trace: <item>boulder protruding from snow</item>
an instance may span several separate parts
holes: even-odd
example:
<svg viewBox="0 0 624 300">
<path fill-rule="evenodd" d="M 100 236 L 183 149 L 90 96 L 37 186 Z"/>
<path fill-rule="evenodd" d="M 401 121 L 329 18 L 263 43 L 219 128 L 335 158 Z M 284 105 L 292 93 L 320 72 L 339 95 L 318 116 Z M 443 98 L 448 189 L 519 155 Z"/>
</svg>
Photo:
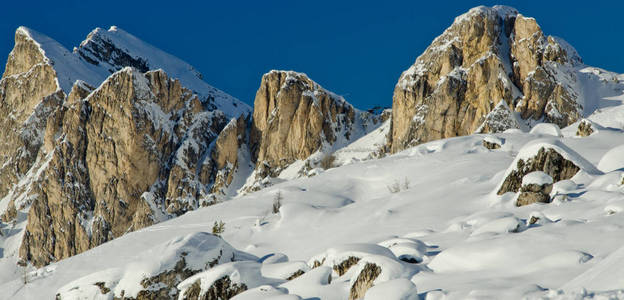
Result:
<svg viewBox="0 0 624 300">
<path fill-rule="evenodd" d="M 596 131 L 595 124 L 587 119 L 582 119 L 579 123 L 577 129 L 576 135 L 582 137 L 586 137 L 590 135 Z"/>
<path fill-rule="evenodd" d="M 264 277 L 261 271 L 262 264 L 254 261 L 243 261 L 239 262 L 226 263 L 188 278 L 179 284 L 177 288 L 180 294 L 180 299 L 194 300 L 205 299 L 229 299 L 249 289 L 268 284 L 279 284 L 285 282 L 284 280 L 275 279 Z"/>
<path fill-rule="evenodd" d="M 520 194 L 517 199 L 516 206 L 522 206 L 538 202 L 543 203 L 550 203 L 550 197 L 549 195 L 552 190 L 553 184 L 553 180 L 551 176 L 541 171 L 534 171 L 522 177 L 522 185 L 520 189 Z"/>
<path fill-rule="evenodd" d="M 522 186 L 523 178 L 528 174 L 535 171 L 542 171 L 552 178 L 553 182 L 572 178 L 581 170 L 591 174 L 602 174 L 593 165 L 577 153 L 559 141 L 546 139 L 548 140 L 539 140 L 531 142 L 522 148 L 516 158 L 506 172 L 503 181 L 497 190 L 497 194 L 501 195 L 507 192 L 518 192 Z"/>
<path fill-rule="evenodd" d="M 258 258 L 235 249 L 219 237 L 203 232 L 197 232 L 170 241 L 139 254 L 137 261 L 119 268 L 113 268 L 91 274 L 74 281 L 59 289 L 57 299 L 95 299 L 103 296 L 107 298 L 142 299 L 160 299 L 175 298 L 179 291 L 177 285 L 191 276 L 225 263 L 242 260 L 254 260 Z M 92 287 L 99 286 L 98 290 Z"/>
<path fill-rule="evenodd" d="M 482 143 L 484 147 L 490 150 L 493 150 L 500 149 L 504 142 L 504 139 L 495 136 L 489 135 L 488 135 L 483 139 Z"/>
<path fill-rule="evenodd" d="M 363 257 L 359 263 L 358 263 L 350 281 L 350 289 L 349 300 L 362 299 L 370 288 L 377 284 L 400 278 L 408 278 L 414 273 L 414 269 L 407 268 L 397 260 L 385 256 L 372 255 Z"/>
<path fill-rule="evenodd" d="M 332 268 L 338 276 L 342 276 L 344 274 L 353 266 L 359 263 L 362 258 L 369 255 L 375 255 L 388 257 L 394 259 L 395 255 L 388 248 L 378 245 L 353 243 L 355 244 L 347 244 L 327 249 L 324 253 L 314 256 L 309 260 L 308 265 L 313 268 L 324 265 Z"/>
</svg>

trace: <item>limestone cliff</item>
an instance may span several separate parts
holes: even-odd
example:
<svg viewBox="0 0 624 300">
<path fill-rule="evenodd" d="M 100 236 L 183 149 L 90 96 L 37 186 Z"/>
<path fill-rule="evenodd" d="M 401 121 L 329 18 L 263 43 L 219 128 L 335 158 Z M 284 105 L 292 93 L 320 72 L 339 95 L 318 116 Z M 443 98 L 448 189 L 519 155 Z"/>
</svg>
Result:
<svg viewBox="0 0 624 300">
<path fill-rule="evenodd" d="M 254 101 L 254 109 L 250 137 L 250 144 L 252 161 L 256 162 L 256 177 L 261 178 L 278 176 L 282 170 L 298 160 L 306 160 L 314 154 L 330 153 L 337 149 L 344 146 L 376 128 L 381 124 L 381 116 L 357 110 L 343 98 L 323 88 L 304 74 L 290 71 L 271 71 L 263 76 Z M 308 161 L 308 169 L 313 168 Z M 318 163 L 319 158 L 314 163 Z"/>
<path fill-rule="evenodd" d="M 108 46 L 129 51 L 127 59 L 122 52 L 109 53 L 110 48 L 97 48 L 92 45 L 96 37 L 92 34 L 73 54 L 50 38 L 21 26 L 15 34 L 15 45 L 0 83 L 0 111 L 7 117 L 2 119 L 0 151 L 0 220 L 20 229 L 11 232 L 5 239 L 12 241 L 0 246 L 5 255 L 19 255 L 23 261 L 39 266 L 74 255 L 129 232 L 214 202 L 213 195 L 231 182 L 232 166 L 236 164 L 235 154 L 244 139 L 240 130 L 222 130 L 231 119 L 246 132 L 248 106 L 200 81 L 201 76 L 185 63 L 146 46 L 139 40 L 133 41 L 134 47 L 124 48 L 128 33 L 109 40 Z M 161 66 L 172 70 L 183 79 L 173 78 L 162 69 L 144 72 L 124 65 L 135 66 L 135 61 L 145 61 L 148 67 Z M 87 48 L 96 51 L 101 59 L 110 58 L 116 68 L 94 60 L 86 62 L 80 52 Z M 22 245 L 14 249 L 10 245 Z"/>
<path fill-rule="evenodd" d="M 582 114 L 580 94 L 575 85 L 577 78 L 572 68 L 582 62 L 572 47 L 563 41 L 545 35 L 534 19 L 525 17 L 512 8 L 500 6 L 475 8 L 456 18 L 453 24 L 431 44 L 409 69 L 402 73 L 394 91 L 392 125 L 392 151 L 396 152 L 416 144 L 438 139 L 470 134 L 478 130 L 485 133 L 489 128 L 498 131 L 505 128 L 493 128 L 483 122 L 502 100 L 519 115 L 525 126 L 538 121 L 551 122 L 563 127 L 576 121 Z M 514 122 L 507 122 L 511 127 Z"/>
<path fill-rule="evenodd" d="M 39 265 L 79 253 L 111 239 L 161 220 L 163 216 L 179 214 L 199 206 L 202 197 L 209 193 L 208 187 L 216 175 L 198 176 L 206 158 L 209 158 L 209 146 L 216 138 L 218 133 L 225 125 L 226 119 L 220 111 L 206 111 L 197 97 L 181 86 L 179 81 L 170 78 L 162 71 L 151 71 L 144 74 L 135 69 L 126 68 L 114 74 L 96 90 L 89 94 L 76 84 L 68 99 L 78 99 L 70 101 L 56 112 L 54 118 L 58 121 L 48 123 L 45 145 L 50 150 L 41 154 L 40 160 L 45 162 L 36 173 L 41 174 L 37 185 L 33 184 L 27 197 L 32 199 L 32 206 L 28 212 L 28 221 L 20 253 L 21 257 Z"/>
<path fill-rule="evenodd" d="M 57 81 L 57 76 L 51 62 L 44 54 L 39 45 L 25 29 L 21 28 L 16 31 L 15 38 L 15 46 L 8 58 L 5 71 L 0 82 L 0 112 L 3 116 L 0 121 L 0 157 L 2 161 L 0 169 L 0 196 L 4 196 L 15 183 L 25 175 L 33 164 L 36 158 L 43 141 L 43 137 L 40 133 L 45 126 L 46 120 L 51 111 L 63 101 L 65 94 L 61 91 Z"/>
</svg>

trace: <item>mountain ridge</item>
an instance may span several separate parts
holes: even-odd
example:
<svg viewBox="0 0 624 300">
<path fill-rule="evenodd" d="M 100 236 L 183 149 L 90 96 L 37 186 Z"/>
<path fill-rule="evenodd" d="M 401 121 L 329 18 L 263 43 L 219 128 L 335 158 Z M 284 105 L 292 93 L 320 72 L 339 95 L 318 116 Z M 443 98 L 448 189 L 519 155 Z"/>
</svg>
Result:
<svg viewBox="0 0 624 300">
<path fill-rule="evenodd" d="M 427 297 L 446 296 L 435 280 L 442 279 L 454 296 L 462 297 L 485 291 L 466 290 L 472 279 L 444 277 L 452 273 L 476 272 L 484 278 L 496 278 L 507 264 L 513 281 L 501 277 L 500 286 L 486 285 L 496 293 L 514 295 L 541 295 L 573 279 L 571 275 L 618 248 L 610 239 L 602 249 L 595 241 L 609 238 L 622 226 L 615 215 L 623 210 L 616 198 L 621 190 L 622 172 L 617 165 L 617 151 L 605 151 L 623 141 L 624 76 L 584 65 L 576 50 L 564 41 L 544 34 L 536 21 L 507 6 L 478 7 L 460 16 L 398 77 L 391 110 L 374 113 L 359 110 L 342 97 L 324 88 L 301 72 L 272 70 L 262 76 L 252 108 L 204 82 L 195 68 L 114 26 L 107 30 L 96 27 L 72 53 L 47 36 L 19 26 L 15 44 L 0 84 L 0 126 L 12 129 L 0 133 L 0 157 L 5 159 L 0 170 L 0 262 L 0 279 L 31 265 L 40 269 L 27 274 L 37 280 L 32 286 L 46 287 L 45 296 L 71 297 L 206 297 L 210 293 L 259 295 L 267 291 L 295 299 L 322 294 L 336 299 L 369 297 L 400 286 L 404 297 L 421 297 L 425 286 Z M 89 261 L 90 256 L 113 245 L 136 250 L 146 246 L 149 257 L 105 255 L 112 266 Z M 18 279 L 0 285 L 26 298 L 38 292 L 20 289 Z M 535 243 L 551 236 L 566 237 L 571 243 Z M 573 224 L 595 235 L 585 235 L 567 228 Z M 211 227 L 234 245 L 207 233 Z M 161 249 L 166 249 L 166 264 L 159 263 Z M 517 278 L 524 286 L 509 290 Z M 280 250 L 301 261 L 291 262 Z M 545 269 L 559 275 L 546 278 Z M 56 268 L 79 271 L 55 273 Z M 616 287 L 616 281 L 606 281 L 605 286 Z M 314 291 L 304 288 L 313 281 Z M 579 238 L 593 241 L 585 246 Z M 531 284 L 545 281 L 545 287 Z"/>
</svg>

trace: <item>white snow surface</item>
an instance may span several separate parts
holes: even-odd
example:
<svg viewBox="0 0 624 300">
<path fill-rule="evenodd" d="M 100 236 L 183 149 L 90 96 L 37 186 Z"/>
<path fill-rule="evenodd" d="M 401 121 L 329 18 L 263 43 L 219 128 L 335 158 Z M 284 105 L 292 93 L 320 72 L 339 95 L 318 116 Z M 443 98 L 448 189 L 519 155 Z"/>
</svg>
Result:
<svg viewBox="0 0 624 300">
<path fill-rule="evenodd" d="M 562 136 L 561 130 L 560 129 L 556 124 L 548 123 L 542 123 L 535 125 L 530 131 L 530 133 L 538 135 L 550 135 L 558 137 Z"/>
<path fill-rule="evenodd" d="M 624 168 L 624 145 L 620 145 L 610 150 L 602 157 L 597 166 L 601 171 L 606 172 L 610 172 L 615 170 Z"/>
<path fill-rule="evenodd" d="M 545 173 L 541 171 L 535 171 L 525 175 L 522 179 L 522 185 L 528 185 L 532 184 L 539 185 L 551 184 L 554 182 L 553 181 L 552 177 Z"/>
<path fill-rule="evenodd" d="M 382 272 L 364 299 L 378 299 L 384 295 L 396 295 L 396 299 L 493 299 L 558 299 L 603 297 L 624 298 L 621 271 L 624 267 L 622 252 L 624 225 L 624 188 L 621 184 L 623 171 L 601 172 L 595 167 L 609 150 L 624 143 L 624 133 L 618 129 L 607 129 L 583 138 L 576 137 L 565 128 L 562 137 L 538 135 L 516 131 L 492 135 L 505 140 L 504 147 L 494 152 L 482 147 L 483 134 L 452 138 L 423 144 L 388 157 L 357 162 L 324 171 L 312 177 L 288 180 L 254 193 L 237 197 L 125 235 L 88 251 L 28 273 L 29 283 L 23 284 L 14 256 L 0 259 L 0 288 L 7 299 L 50 299 L 60 292 L 79 292 L 89 295 L 98 290 L 88 283 L 73 291 L 71 282 L 91 283 L 101 281 L 131 290 L 138 278 L 124 275 L 130 270 L 146 270 L 135 274 L 154 274 L 151 262 L 162 261 L 165 267 L 176 247 L 167 246 L 209 230 L 217 219 L 225 222 L 224 240 L 240 251 L 245 261 L 225 263 L 196 275 L 180 284 L 182 290 L 199 279 L 204 290 L 220 276 L 227 275 L 236 281 L 248 284 L 250 289 L 235 299 L 345 299 L 354 280 L 367 262 L 382 266 Z M 549 204 L 516 207 L 512 196 L 492 194 L 516 159 L 533 156 L 542 147 L 553 148 L 581 167 L 582 171 L 570 180 L 558 182 L 552 190 L 566 197 Z M 360 261 L 341 277 L 332 268 L 333 264 L 351 256 L 359 257 Z M 277 190 L 283 195 L 281 212 L 272 214 L 271 206 Z M 396 192 L 391 192 L 387 187 L 395 180 L 408 183 Z M 306 274 L 287 282 L 284 276 L 301 268 Z M 325 258 L 322 266 L 311 269 L 313 261 Z M 532 216 L 538 218 L 534 224 L 528 224 Z M 603 127 L 603 122 L 597 117 L 594 121 Z"/>
</svg>

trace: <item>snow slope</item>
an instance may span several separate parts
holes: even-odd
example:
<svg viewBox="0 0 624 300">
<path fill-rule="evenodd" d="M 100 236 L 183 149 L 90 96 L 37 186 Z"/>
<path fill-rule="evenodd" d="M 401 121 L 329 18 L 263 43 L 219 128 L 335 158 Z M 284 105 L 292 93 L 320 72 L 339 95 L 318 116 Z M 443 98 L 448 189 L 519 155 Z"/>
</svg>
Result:
<svg viewBox="0 0 624 300">
<path fill-rule="evenodd" d="M 488 150 L 481 145 L 485 135 L 473 135 L 430 142 L 382 159 L 357 162 L 322 172 L 313 177 L 290 180 L 249 195 L 238 197 L 126 235 L 86 252 L 29 273 L 29 283 L 23 285 L 14 261 L 0 261 L 2 283 L 0 287 L 7 299 L 51 298 L 71 282 L 92 279 L 96 271 L 122 267 L 140 258 L 142 252 L 198 232 L 209 232 L 215 220 L 225 221 L 224 239 L 235 248 L 258 257 L 273 255 L 275 259 L 264 264 L 279 264 L 288 261 L 300 264 L 324 257 L 327 265 L 342 258 L 355 255 L 383 266 L 385 271 L 365 299 L 381 299 L 391 289 L 400 297 L 412 295 L 442 299 L 493 299 L 591 297 L 624 297 L 624 286 L 618 275 L 624 264 L 621 258 L 624 239 L 624 188 L 621 184 L 622 171 L 590 172 L 556 185 L 566 185 L 557 189 L 567 197 L 555 198 L 552 204 L 536 204 L 517 208 L 509 195 L 497 196 L 493 193 L 520 150 L 540 143 L 544 135 L 513 131 L 494 135 L 505 142 L 499 150 Z M 297 279 L 285 283 L 278 275 L 281 267 L 276 265 L 270 273 L 256 271 L 262 268 L 251 260 L 246 263 L 220 267 L 215 272 L 241 272 L 242 279 L 257 288 L 239 295 L 239 299 L 260 299 L 269 295 L 299 298 L 345 299 L 362 263 L 352 267 L 343 277 L 324 266 L 313 269 Z M 624 143 L 624 133 L 621 128 L 604 129 L 586 138 L 575 137 L 573 126 L 561 130 L 563 137 L 550 136 L 549 140 L 559 148 L 572 149 L 586 160 L 584 164 L 596 165 L 610 149 Z M 271 212 L 273 200 L 278 192 L 283 196 L 282 206 L 278 215 Z M 207 283 L 216 275 L 208 271 L 196 276 Z M 411 263 L 398 260 L 403 253 L 419 259 Z M 157 260 L 166 254 L 152 251 Z M 531 217 L 537 217 L 538 221 L 530 225 Z M 333 272 L 331 284 L 325 279 Z M 390 188 L 398 181 L 398 191 Z"/>
</svg>

